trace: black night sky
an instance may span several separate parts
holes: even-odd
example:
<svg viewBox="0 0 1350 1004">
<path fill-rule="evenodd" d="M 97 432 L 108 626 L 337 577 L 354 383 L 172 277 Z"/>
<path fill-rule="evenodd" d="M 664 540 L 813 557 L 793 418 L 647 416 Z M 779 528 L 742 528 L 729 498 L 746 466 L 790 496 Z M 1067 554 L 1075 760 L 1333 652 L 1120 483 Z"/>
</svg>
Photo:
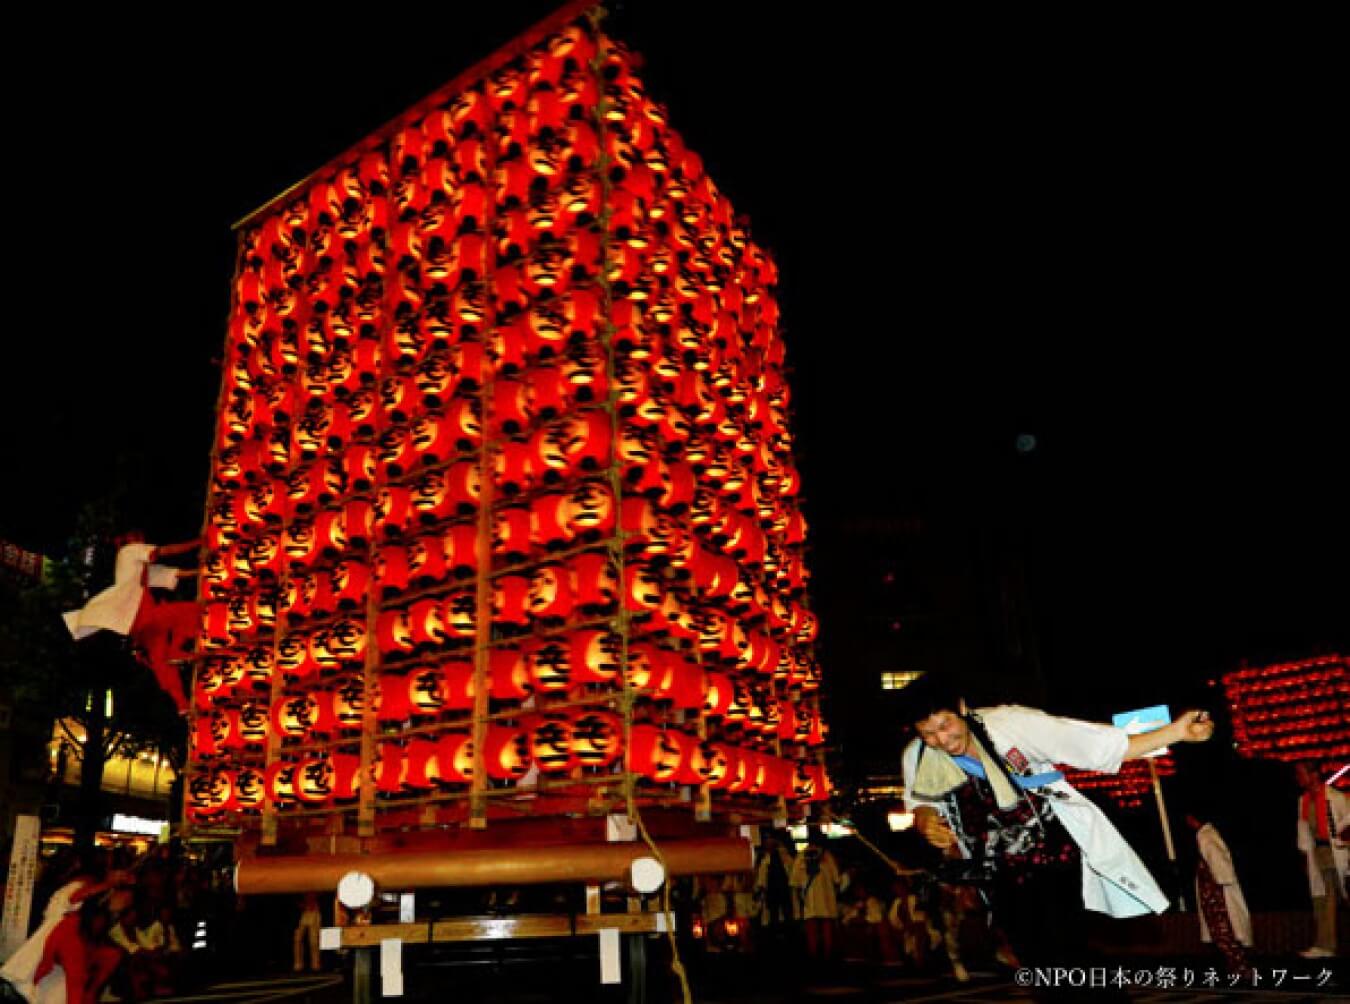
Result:
<svg viewBox="0 0 1350 1004">
<path fill-rule="evenodd" d="M 609 28 L 646 56 L 645 82 L 779 265 L 826 672 L 831 681 L 835 738 L 847 756 L 890 757 L 896 729 L 876 730 L 876 675 L 881 669 L 979 669 L 987 683 L 1006 663 L 1008 596 L 1044 672 L 1045 689 L 1006 688 L 1056 711 L 1095 716 L 1149 704 L 1206 700 L 1205 682 L 1240 664 L 1350 648 L 1344 363 L 1340 362 L 1343 212 L 1330 65 L 1270 24 L 1084 21 L 901 13 L 857 3 L 806 6 L 671 1 L 619 4 Z M 120 472 L 133 486 L 128 515 L 161 541 L 193 536 L 199 528 L 233 259 L 231 224 L 526 27 L 551 5 L 532 3 L 469 17 L 378 11 L 246 14 L 190 27 L 103 13 L 106 22 L 32 27 L 21 89 L 11 88 L 10 304 L 0 537 L 58 554 L 78 508 Z"/>
</svg>

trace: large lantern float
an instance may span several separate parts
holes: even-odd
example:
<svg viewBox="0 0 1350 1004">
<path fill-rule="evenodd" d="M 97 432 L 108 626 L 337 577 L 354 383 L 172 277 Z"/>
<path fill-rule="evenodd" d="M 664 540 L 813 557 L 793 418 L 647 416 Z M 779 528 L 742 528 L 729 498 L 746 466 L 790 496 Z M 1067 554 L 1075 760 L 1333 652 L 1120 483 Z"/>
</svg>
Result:
<svg viewBox="0 0 1350 1004">
<path fill-rule="evenodd" d="M 186 793 L 191 819 L 239 825 L 264 846 L 358 847 L 370 862 L 414 846 L 448 847 L 447 826 L 505 858 L 630 807 L 662 817 L 658 831 L 676 844 L 714 826 L 804 818 L 829 792 L 807 579 L 774 266 L 638 81 L 634 55 L 605 35 L 574 3 L 241 224 L 238 265 L 207 503 L 202 623 Z M 244 876 L 295 865 L 281 854 L 240 870 Z M 1310 720 L 1329 720 L 1321 698 L 1308 697 Z"/>
</svg>

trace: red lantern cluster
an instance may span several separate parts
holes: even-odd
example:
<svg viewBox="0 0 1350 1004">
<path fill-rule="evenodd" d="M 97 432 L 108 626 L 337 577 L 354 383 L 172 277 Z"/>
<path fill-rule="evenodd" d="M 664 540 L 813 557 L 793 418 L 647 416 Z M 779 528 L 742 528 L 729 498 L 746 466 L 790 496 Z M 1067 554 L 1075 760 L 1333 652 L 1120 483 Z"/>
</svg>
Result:
<svg viewBox="0 0 1350 1004">
<path fill-rule="evenodd" d="M 1124 761 L 1119 772 L 1113 774 L 1083 771 L 1070 768 L 1064 770 L 1066 779 L 1078 790 L 1098 791 L 1110 797 L 1122 808 L 1140 808 L 1152 795 L 1152 779 L 1148 762 L 1143 759 Z M 1169 753 L 1152 759 L 1159 777 L 1171 776 L 1176 773 L 1175 761 Z"/>
<path fill-rule="evenodd" d="M 620 767 L 619 752 L 597 751 L 598 718 L 561 715 L 548 707 L 633 690 L 640 719 L 625 766 L 651 783 L 703 784 L 733 797 L 813 801 L 829 795 L 817 748 L 825 742 L 800 508 L 775 286 L 778 271 L 636 77 L 631 54 L 581 20 L 521 48 L 461 90 L 444 92 L 243 227 L 208 508 L 201 666 L 196 680 L 194 754 L 204 778 L 252 767 L 270 727 L 286 748 L 330 738 L 332 750 L 308 760 L 262 761 L 264 798 L 277 808 L 324 805 L 352 787 L 347 755 L 366 697 L 352 682 L 373 657 L 378 663 L 377 721 L 391 728 L 415 720 L 431 730 L 415 741 L 383 744 L 372 782 L 389 799 L 463 780 L 475 644 L 492 637 L 490 692 L 497 715 L 482 754 L 493 783 L 514 783 L 531 763 L 545 773 Z"/>
<path fill-rule="evenodd" d="M 1231 712 L 1236 746 L 1241 755 L 1255 758 L 1314 762 L 1334 772 L 1350 759 L 1350 660 L 1337 654 L 1310 659 L 1236 671 L 1226 674 L 1221 681 Z"/>
</svg>

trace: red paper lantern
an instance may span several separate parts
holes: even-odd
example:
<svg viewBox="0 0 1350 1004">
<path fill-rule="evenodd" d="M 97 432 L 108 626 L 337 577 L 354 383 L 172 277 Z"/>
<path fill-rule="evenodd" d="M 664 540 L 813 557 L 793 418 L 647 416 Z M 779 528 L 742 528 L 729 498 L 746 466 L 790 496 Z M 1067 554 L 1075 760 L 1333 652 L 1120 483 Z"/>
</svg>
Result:
<svg viewBox="0 0 1350 1004">
<path fill-rule="evenodd" d="M 402 674 L 394 673 L 380 674 L 376 699 L 377 719 L 382 722 L 391 723 L 405 723 L 413 714 L 410 690 L 410 677 Z"/>
<path fill-rule="evenodd" d="M 617 603 L 618 583 L 617 569 L 606 552 L 593 552 L 574 556 L 567 563 L 572 580 L 575 605 L 588 613 L 594 614 L 603 613 Z"/>
<path fill-rule="evenodd" d="M 318 707 L 314 700 L 307 695 L 283 698 L 277 701 L 272 710 L 272 726 L 277 734 L 286 738 L 297 739 L 303 738 L 311 729 L 317 717 Z"/>
<path fill-rule="evenodd" d="M 619 716 L 611 712 L 600 710 L 586 710 L 573 715 L 571 733 L 573 752 L 577 765 L 593 769 L 604 767 L 614 763 L 622 753 L 623 724 Z"/>
<path fill-rule="evenodd" d="M 562 773 L 571 769 L 578 762 L 573 747 L 573 719 L 565 713 L 548 713 L 532 717 L 528 722 L 531 760 L 545 773 Z"/>
<path fill-rule="evenodd" d="M 247 701 L 240 707 L 238 719 L 238 735 L 243 745 L 258 745 L 266 741 L 268 733 L 268 716 L 266 706 L 260 701 Z"/>
<path fill-rule="evenodd" d="M 313 675 L 318 669 L 310 653 L 308 636 L 300 633 L 291 633 L 281 638 L 277 644 L 276 666 L 288 679 L 301 680 Z"/>
<path fill-rule="evenodd" d="M 535 547 L 543 549 L 554 548 L 569 542 L 574 538 L 576 532 L 571 522 L 573 504 L 571 496 L 558 493 L 551 493 L 536 497 L 530 508 L 530 543 Z"/>
<path fill-rule="evenodd" d="M 253 768 L 241 768 L 234 776 L 234 801 L 239 810 L 246 812 L 253 812 L 261 809 L 265 797 L 266 787 L 266 780 L 263 772 Z"/>
<path fill-rule="evenodd" d="M 375 768 L 375 779 L 377 791 L 388 794 L 396 794 L 401 791 L 405 765 L 405 750 L 396 742 L 382 742 L 377 748 Z"/>
<path fill-rule="evenodd" d="M 442 782 L 453 784 L 467 783 L 472 780 L 474 765 L 473 743 L 470 735 L 466 733 L 449 733 L 439 738 L 437 745 L 437 762 L 439 770 L 439 778 Z"/>
<path fill-rule="evenodd" d="M 557 563 L 547 563 L 538 567 L 530 577 L 527 610 L 532 619 L 543 621 L 562 621 L 569 616 L 573 607 L 573 600 L 571 578 L 564 566 Z"/>
<path fill-rule="evenodd" d="M 377 638 L 381 653 L 388 654 L 397 654 L 411 652 L 415 646 L 408 611 L 401 610 L 387 610 L 380 613 L 377 623 Z"/>
<path fill-rule="evenodd" d="M 621 668 L 622 638 L 617 634 L 600 630 L 589 629 L 573 632 L 566 636 L 569 649 L 569 665 L 573 684 L 607 683 L 616 679 Z"/>
<path fill-rule="evenodd" d="M 462 523 L 451 526 L 447 531 L 444 538 L 447 564 L 454 575 L 462 576 L 475 573 L 479 565 L 477 526 L 472 523 Z"/>
<path fill-rule="evenodd" d="M 525 560 L 530 552 L 532 523 L 531 510 L 523 506 L 511 506 L 498 510 L 493 515 L 493 553 L 508 563 L 515 563 Z"/>
<path fill-rule="evenodd" d="M 491 778 L 502 780 L 521 778 L 526 774 L 530 765 L 530 748 L 528 735 L 523 730 L 502 726 L 488 725 L 484 754 L 487 775 Z"/>
<path fill-rule="evenodd" d="M 447 633 L 453 638 L 472 638 L 476 635 L 477 613 L 477 599 L 473 591 L 461 590 L 449 594 L 445 601 L 444 617 Z"/>
<path fill-rule="evenodd" d="M 493 622 L 522 626 L 529 622 L 527 608 L 530 592 L 530 579 L 523 575 L 507 575 L 496 578 L 493 582 Z"/>
<path fill-rule="evenodd" d="M 523 700 L 529 696 L 533 684 L 527 654 L 520 648 L 509 646 L 492 648 L 490 655 L 490 689 L 491 697 L 496 700 Z"/>
<path fill-rule="evenodd" d="M 335 771 L 332 762 L 327 758 L 315 758 L 303 761 L 297 766 L 294 778 L 295 792 L 301 802 L 313 806 L 327 803 L 332 797 Z"/>
<path fill-rule="evenodd" d="M 570 653 L 568 644 L 561 637 L 539 641 L 524 650 L 533 688 L 537 693 L 557 693 L 566 692 L 572 684 Z"/>
<path fill-rule="evenodd" d="M 403 771 L 402 784 L 411 789 L 421 791 L 431 789 L 441 773 L 439 765 L 440 744 L 438 740 L 418 737 L 410 741 L 405 752 L 405 764 Z"/>
<path fill-rule="evenodd" d="M 474 668 L 472 663 L 466 660 L 452 660 L 443 664 L 440 669 L 444 710 L 467 710 L 472 708 L 474 703 Z"/>
<path fill-rule="evenodd" d="M 407 689 L 410 707 L 414 714 L 428 715 L 439 713 L 447 704 L 447 687 L 443 670 L 436 668 L 422 668 L 411 672 L 407 678 Z"/>
</svg>

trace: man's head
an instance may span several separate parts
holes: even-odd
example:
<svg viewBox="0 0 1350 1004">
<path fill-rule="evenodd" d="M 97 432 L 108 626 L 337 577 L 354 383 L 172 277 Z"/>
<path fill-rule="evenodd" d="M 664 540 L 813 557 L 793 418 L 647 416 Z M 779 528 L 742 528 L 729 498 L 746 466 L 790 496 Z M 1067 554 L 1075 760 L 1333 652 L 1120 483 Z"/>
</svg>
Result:
<svg viewBox="0 0 1350 1004">
<path fill-rule="evenodd" d="M 970 749 L 970 730 L 964 716 L 968 709 L 958 690 L 948 681 L 930 674 L 926 674 L 906 689 L 905 698 L 908 709 L 908 718 L 912 722 L 919 737 L 930 748 L 942 750 L 953 756 L 965 755 Z"/>
</svg>

